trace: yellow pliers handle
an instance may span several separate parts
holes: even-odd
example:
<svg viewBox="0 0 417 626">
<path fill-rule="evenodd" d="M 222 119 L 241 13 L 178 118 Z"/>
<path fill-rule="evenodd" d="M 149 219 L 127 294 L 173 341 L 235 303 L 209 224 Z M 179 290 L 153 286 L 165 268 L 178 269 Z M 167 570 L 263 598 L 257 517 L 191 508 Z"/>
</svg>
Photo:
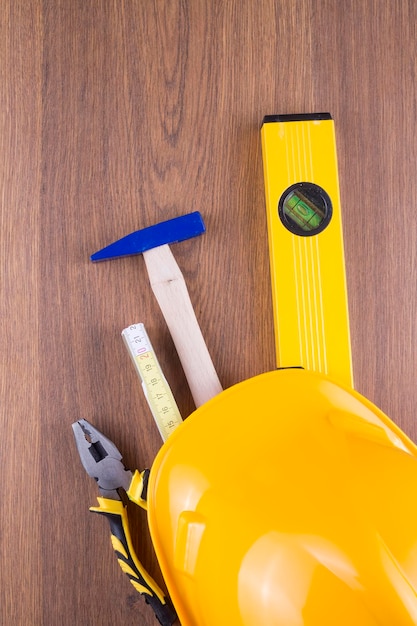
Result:
<svg viewBox="0 0 417 626">
<path fill-rule="evenodd" d="M 127 509 L 121 500 L 116 500 L 98 496 L 99 507 L 91 507 L 90 511 L 101 514 L 108 519 L 111 531 L 111 542 L 118 559 L 119 564 L 123 572 L 128 576 L 131 583 L 138 592 L 144 596 L 145 600 L 153 609 L 157 618 L 162 626 L 171 626 L 176 620 L 176 614 L 163 592 L 139 561 L 132 544 L 128 521 Z M 138 494 L 142 491 L 136 487 L 143 481 L 143 473 L 135 472 L 128 495 L 136 504 L 146 508 L 146 502 Z"/>
</svg>

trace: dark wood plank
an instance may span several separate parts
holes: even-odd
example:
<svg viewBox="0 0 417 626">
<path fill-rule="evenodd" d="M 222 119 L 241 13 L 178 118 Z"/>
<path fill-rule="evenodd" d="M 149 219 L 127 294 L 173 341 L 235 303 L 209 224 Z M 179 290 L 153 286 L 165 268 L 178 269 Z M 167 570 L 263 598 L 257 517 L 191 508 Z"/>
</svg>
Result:
<svg viewBox="0 0 417 626">
<path fill-rule="evenodd" d="M 1 622 L 10 624 L 41 623 L 43 595 L 41 576 L 43 556 L 40 516 L 41 494 L 39 437 L 40 433 L 39 307 L 38 274 L 40 217 L 41 148 L 42 20 L 40 6 L 25 2 L 7 3 L 2 5 L 0 48 L 0 113 L 1 117 L 0 150 L 1 226 L 0 230 L 2 259 L 0 274 L 1 303 L 0 308 L 0 334 L 2 349 L 0 388 L 1 407 L 0 430 L 0 452 L 3 486 L 0 551 Z"/>
<path fill-rule="evenodd" d="M 88 255 L 114 239 L 136 229 L 198 208 L 208 225 L 204 237 L 173 246 L 207 342 L 224 387 L 274 367 L 273 331 L 259 128 L 264 114 L 330 110 L 336 123 L 356 388 L 390 415 L 413 439 L 417 439 L 414 411 L 417 401 L 415 374 L 417 364 L 416 277 L 417 228 L 414 216 L 416 145 L 414 129 L 415 114 L 416 4 L 411 0 L 349 0 L 228 2 L 147 0 L 93 1 L 7 0 L 3 3 L 0 44 L 1 163 L 1 334 L 3 353 L 0 378 L 3 503 L 1 510 L 1 624 L 154 625 L 155 619 L 117 567 L 105 521 L 88 512 L 96 497 L 96 485 L 87 478 L 76 454 L 70 423 L 85 416 L 114 439 L 132 468 L 150 466 L 161 443 L 119 334 L 131 322 L 144 321 L 184 416 L 193 410 L 192 402 L 165 324 L 149 288 L 142 258 L 130 258 L 92 266 Z M 132 533 L 146 565 L 162 584 L 142 512 L 132 507 Z"/>
</svg>

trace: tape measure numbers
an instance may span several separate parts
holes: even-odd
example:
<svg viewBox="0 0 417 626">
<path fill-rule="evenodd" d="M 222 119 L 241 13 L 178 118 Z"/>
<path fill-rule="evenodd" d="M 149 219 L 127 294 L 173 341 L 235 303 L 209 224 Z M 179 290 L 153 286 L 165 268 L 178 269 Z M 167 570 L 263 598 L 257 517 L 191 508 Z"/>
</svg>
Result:
<svg viewBox="0 0 417 626">
<path fill-rule="evenodd" d="M 122 336 L 140 379 L 144 393 L 162 438 L 164 442 L 182 421 L 180 413 L 168 383 L 163 373 L 143 324 L 139 323 L 130 326 L 122 331 Z"/>
</svg>

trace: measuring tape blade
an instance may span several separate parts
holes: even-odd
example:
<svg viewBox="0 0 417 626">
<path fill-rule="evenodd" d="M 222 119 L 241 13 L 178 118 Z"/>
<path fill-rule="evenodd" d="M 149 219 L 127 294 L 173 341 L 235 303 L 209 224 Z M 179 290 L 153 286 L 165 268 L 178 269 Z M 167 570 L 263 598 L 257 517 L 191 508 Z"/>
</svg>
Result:
<svg viewBox="0 0 417 626">
<path fill-rule="evenodd" d="M 153 416 L 162 438 L 164 442 L 177 427 L 183 421 L 169 385 L 164 375 L 144 326 L 141 322 L 130 326 L 122 331 L 122 336 L 140 379 L 144 393 Z"/>
</svg>

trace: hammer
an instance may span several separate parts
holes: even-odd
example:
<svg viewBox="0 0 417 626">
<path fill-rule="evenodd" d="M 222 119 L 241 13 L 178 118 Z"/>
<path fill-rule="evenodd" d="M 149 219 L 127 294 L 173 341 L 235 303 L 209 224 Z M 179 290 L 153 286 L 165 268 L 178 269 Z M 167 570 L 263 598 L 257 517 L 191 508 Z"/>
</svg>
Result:
<svg viewBox="0 0 417 626">
<path fill-rule="evenodd" d="M 133 232 L 90 256 L 92 261 L 98 261 L 139 254 L 143 254 L 151 286 L 167 324 L 176 348 L 196 406 L 198 407 L 222 391 L 222 387 L 219 380 L 195 315 L 183 275 L 170 249 L 168 244 L 176 243 L 199 235 L 205 232 L 205 226 L 200 212 L 194 212 Z"/>
</svg>

